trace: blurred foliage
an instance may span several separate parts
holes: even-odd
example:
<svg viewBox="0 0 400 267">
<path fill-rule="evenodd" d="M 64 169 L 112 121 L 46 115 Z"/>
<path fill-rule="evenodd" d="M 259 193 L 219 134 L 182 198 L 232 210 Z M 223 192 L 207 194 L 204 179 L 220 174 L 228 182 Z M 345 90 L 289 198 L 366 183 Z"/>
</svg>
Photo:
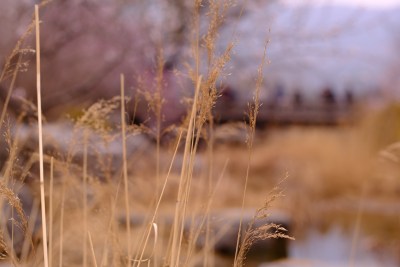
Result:
<svg viewBox="0 0 400 267">
<path fill-rule="evenodd" d="M 362 125 L 361 129 L 364 133 L 367 142 L 372 150 L 372 152 L 376 152 L 383 149 L 388 146 L 400 140 L 400 103 L 394 103 L 387 105 L 382 109 L 377 112 L 366 117 Z"/>
</svg>

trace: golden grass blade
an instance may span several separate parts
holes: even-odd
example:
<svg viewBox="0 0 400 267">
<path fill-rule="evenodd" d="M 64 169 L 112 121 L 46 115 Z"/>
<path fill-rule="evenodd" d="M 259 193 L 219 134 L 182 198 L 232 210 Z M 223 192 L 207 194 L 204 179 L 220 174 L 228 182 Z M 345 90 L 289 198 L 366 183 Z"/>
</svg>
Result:
<svg viewBox="0 0 400 267">
<path fill-rule="evenodd" d="M 187 177 L 190 172 L 187 168 L 188 168 L 189 158 L 191 153 L 192 141 L 194 137 L 195 119 L 197 111 L 197 104 L 200 88 L 202 78 L 200 75 L 196 86 L 196 90 L 189 122 L 185 144 L 185 148 L 183 158 L 183 162 L 180 179 L 175 211 L 174 220 L 173 230 L 172 234 L 171 257 L 171 266 L 174 267 L 179 265 L 179 262 L 181 246 L 183 231 L 186 207 L 187 191 L 187 187 L 189 183 L 189 177 Z"/>
<path fill-rule="evenodd" d="M 35 200 L 32 206 L 32 210 L 29 218 L 28 233 L 32 233 L 35 226 L 35 223 L 39 212 L 39 208 L 40 206 L 37 200 Z M 25 238 L 22 248 L 21 257 L 22 262 L 23 262 L 27 259 L 29 252 L 29 247 L 32 243 L 31 236 L 29 235 L 28 234 Z"/>
<path fill-rule="evenodd" d="M 39 6 L 35 4 L 35 15 L 36 37 L 36 59 L 37 67 L 36 71 L 37 85 L 37 103 L 38 117 L 39 139 L 39 150 L 40 172 L 40 188 L 41 200 L 42 222 L 42 234 L 43 238 L 42 245 L 43 243 L 44 262 L 44 266 L 47 267 L 49 266 L 48 262 L 47 239 L 46 214 L 45 203 L 44 180 L 43 154 L 43 144 L 42 121 L 41 98 L 41 89 L 40 56 L 40 39 L 39 16 Z"/>
<path fill-rule="evenodd" d="M 115 213 L 116 208 L 117 204 L 117 197 L 118 199 L 120 189 L 121 181 L 119 181 L 117 187 L 116 191 L 115 196 L 111 201 L 111 215 L 110 220 L 108 224 L 106 237 L 104 242 L 103 251 L 103 255 L 102 260 L 100 265 L 101 267 L 106 266 L 107 261 L 108 247 L 107 248 L 108 244 L 109 238 L 113 233 L 112 234 L 112 229 Z"/>
<path fill-rule="evenodd" d="M 97 263 L 94 250 L 93 244 L 90 232 L 87 232 L 90 244 L 90 246 L 92 254 L 92 258 L 94 266 L 96 267 L 98 266 Z"/>
<path fill-rule="evenodd" d="M 54 159 L 55 158 L 51 157 L 50 164 L 50 182 L 49 207 L 49 266 L 53 266 L 52 262 L 53 262 L 53 214 L 53 201 L 54 193 L 53 195 L 54 183 Z"/>
<path fill-rule="evenodd" d="M 239 247 L 242 233 L 243 216 L 246 197 L 248 183 L 249 179 L 250 169 L 250 165 L 252 158 L 252 151 L 254 139 L 257 117 L 260 105 L 260 92 L 262 87 L 263 75 L 263 70 L 265 65 L 266 59 L 266 54 L 268 42 L 266 42 L 262 59 L 262 61 L 258 69 L 258 73 L 254 95 L 253 102 L 250 106 L 249 115 L 249 130 L 247 144 L 248 151 L 247 162 L 246 174 L 243 192 L 242 198 L 241 211 L 241 218 L 239 224 L 238 235 L 236 244 L 236 248 L 234 260 L 234 267 L 237 267 L 241 265 L 242 259 L 238 258 L 240 248 Z"/>
<path fill-rule="evenodd" d="M 14 69 L 12 78 L 3 106 L 0 117 L 0 131 L 4 122 L 5 117 L 8 106 L 15 83 L 20 66 L 21 59 L 22 57 L 22 53 L 20 53 L 18 57 L 18 60 L 15 69 Z M 1 78 L 0 80 L 1 82 Z"/>
<path fill-rule="evenodd" d="M 175 158 L 180 144 L 183 132 L 181 131 L 178 138 L 177 142 L 170 164 L 161 192 L 156 205 L 152 219 L 150 223 L 149 229 L 147 231 L 144 244 L 143 244 L 140 256 L 138 260 L 138 265 L 142 261 L 144 253 L 150 234 L 152 225 L 154 226 L 155 219 L 158 213 L 159 208 L 163 197 L 165 192 L 166 187 L 172 170 L 173 164 L 175 162 Z"/>
<path fill-rule="evenodd" d="M 222 170 L 214 187 L 210 189 L 209 196 L 208 194 L 206 206 L 203 213 L 204 215 L 195 232 L 191 238 L 190 237 L 190 242 L 188 248 L 187 256 L 186 257 L 185 266 L 189 266 L 189 261 L 194 252 L 196 245 L 195 243 L 200 235 L 204 225 L 206 224 L 206 238 L 204 250 L 204 254 L 212 250 L 212 246 L 210 243 L 209 237 L 210 233 L 210 228 L 208 224 L 210 219 L 209 216 L 211 211 L 211 207 L 217 190 L 226 172 L 227 167 L 230 159 L 226 159 L 224 166 Z M 204 257 L 204 262 L 208 261 L 207 257 Z M 204 266 L 212 266 L 212 264 L 204 264 Z"/>
<path fill-rule="evenodd" d="M 349 267 L 354 267 L 355 265 L 355 260 L 357 248 L 357 242 L 359 241 L 359 237 L 360 235 L 362 218 L 364 210 L 366 195 L 367 191 L 367 187 L 364 183 L 362 190 L 357 210 L 357 215 L 356 219 L 355 226 L 352 238 L 350 254 L 349 261 Z"/>
<path fill-rule="evenodd" d="M 150 267 L 151 259 L 155 253 L 158 239 L 158 226 L 156 223 L 152 223 L 150 227 L 150 231 L 152 228 L 154 232 L 154 240 L 153 247 L 152 251 L 147 259 L 142 259 L 143 254 L 142 256 L 141 254 L 141 258 L 138 260 L 134 260 L 135 264 L 136 262 L 138 267 L 139 265 L 140 267 L 141 263 L 146 262 L 148 263 L 148 267 L 149 265 Z"/>
<path fill-rule="evenodd" d="M 8 204 L 12 209 L 11 212 L 13 213 L 15 208 L 18 215 L 21 220 L 20 226 L 26 234 L 29 225 L 25 218 L 21 203 L 18 198 L 14 191 L 6 186 L 3 181 L 0 180 L 0 193 L 1 199 L 5 198 L 7 200 Z M 12 236 L 7 231 L 2 233 L 3 240 L 7 245 L 11 249 L 7 252 L 9 252 L 9 256 L 14 266 L 16 266 L 17 258 L 14 252 Z M 7 219 L 6 217 L 4 221 L 2 218 L 0 229 L 6 229 Z M 12 227 L 14 226 L 14 221 Z"/>
<path fill-rule="evenodd" d="M 89 130 L 85 129 L 84 136 L 84 142 L 83 147 L 84 145 L 83 166 L 83 218 L 83 249 L 83 267 L 87 267 L 87 247 L 88 239 L 87 241 L 88 225 L 88 218 L 87 197 L 87 164 L 88 142 L 88 131 Z"/>
<path fill-rule="evenodd" d="M 128 176 L 127 167 L 127 162 L 126 139 L 126 133 L 125 110 L 125 96 L 124 75 L 122 74 L 120 75 L 121 95 L 121 126 L 122 135 L 123 169 L 123 173 L 125 189 L 125 203 L 126 215 L 127 239 L 127 253 L 128 257 L 127 266 L 130 267 L 131 257 L 131 236 L 130 217 L 129 194 Z"/>
<path fill-rule="evenodd" d="M 61 201 L 61 205 L 60 210 L 61 208 L 60 221 L 59 242 L 59 267 L 62 267 L 63 259 L 63 251 L 64 225 L 64 220 L 65 202 L 65 181 L 63 181 L 62 184 Z"/>
</svg>

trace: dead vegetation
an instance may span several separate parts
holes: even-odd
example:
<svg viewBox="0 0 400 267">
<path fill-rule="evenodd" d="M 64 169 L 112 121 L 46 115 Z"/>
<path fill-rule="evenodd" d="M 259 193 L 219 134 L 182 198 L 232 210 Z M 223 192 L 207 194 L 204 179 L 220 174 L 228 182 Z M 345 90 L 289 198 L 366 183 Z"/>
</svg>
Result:
<svg viewBox="0 0 400 267">
<path fill-rule="evenodd" d="M 144 125 L 135 128 L 125 124 L 125 105 L 124 78 L 121 74 L 121 95 L 117 98 L 98 102 L 86 110 L 77 118 L 72 132 L 76 133 L 83 128 L 83 134 L 80 138 L 72 139 L 68 151 L 53 151 L 49 155 L 44 151 L 41 106 L 41 89 L 40 76 L 47 74 L 40 71 L 40 43 L 38 6 L 36 6 L 36 24 L 29 26 L 26 36 L 36 27 L 37 96 L 38 146 L 29 165 L 37 167 L 26 171 L 31 172 L 41 171 L 31 175 L 41 179 L 30 184 L 31 189 L 38 194 L 40 188 L 42 220 L 42 233 L 34 232 L 41 240 L 42 246 L 33 246 L 31 234 L 39 214 L 32 209 L 30 214 L 25 214 L 21 202 L 7 183 L 0 183 L 0 197 L 6 202 L 0 206 L 11 207 L 17 214 L 2 216 L 2 226 L 11 222 L 11 231 L 1 230 L 2 257 L 9 258 L 14 266 L 89 266 L 140 266 L 144 265 L 195 266 L 200 255 L 206 256 L 200 261 L 205 266 L 212 266 L 213 259 L 210 239 L 210 235 L 206 234 L 205 248 L 199 250 L 195 245 L 200 232 L 207 231 L 216 191 L 225 174 L 225 169 L 213 164 L 214 145 L 213 134 L 214 129 L 212 109 L 218 99 L 217 84 L 230 57 L 234 44 L 230 43 L 221 55 L 216 54 L 214 44 L 218 36 L 218 29 L 231 3 L 227 0 L 223 4 L 209 0 L 208 31 L 203 39 L 200 35 L 200 15 L 201 1 L 196 1 L 193 10 L 193 65 L 188 65 L 188 76 L 192 82 L 193 98 L 189 101 L 190 107 L 182 125 L 175 125 L 178 134 L 172 151 L 163 152 L 161 146 L 163 116 L 161 112 L 164 101 L 162 97 L 164 61 L 161 48 L 158 63 L 158 74 L 155 81 L 156 91 L 152 94 L 144 93 L 155 121 L 155 128 L 151 129 Z M 96 152 L 96 147 L 89 146 L 93 132 L 101 136 L 105 144 L 117 136 L 121 137 L 121 163 L 119 171 L 102 173 L 104 180 L 98 176 L 99 171 L 93 172 L 98 165 L 104 167 L 107 155 Z M 136 158 L 127 158 L 127 136 L 152 132 L 157 144 L 147 147 L 154 153 L 147 169 L 137 169 Z M 244 233 L 244 244 L 236 247 L 237 255 L 236 266 L 243 266 L 247 249 L 257 238 L 288 237 L 278 225 L 268 224 Z M 28 163 L 19 161 L 20 150 L 16 146 L 19 136 L 8 133 L 9 150 L 7 155 L 8 161 L 1 173 L 6 180 L 23 182 L 24 178 L 12 170 Z M 15 78 L 23 64 L 19 58 L 14 66 L 9 65 L 14 55 L 24 55 L 24 35 L 3 69 L 4 73 L 11 73 L 11 81 L 1 115 L 1 127 L 10 133 L 13 126 L 7 126 L 3 123 L 7 113 L 7 106 L 14 87 Z M 257 114 L 260 105 L 258 96 L 262 84 L 257 81 L 254 102 L 249 105 L 250 123 L 248 127 L 248 150 L 251 154 Z M 30 249 L 15 247 L 13 237 L 19 227 L 25 237 L 24 242 L 32 245 Z M 206 159 L 199 171 L 195 170 L 199 155 L 199 141 L 206 142 Z M 119 107 L 121 112 L 121 125 L 112 125 L 107 118 Z M 242 195 L 242 210 L 246 199 L 246 190 L 249 178 L 250 155 Z M 202 224 L 188 224 L 189 218 L 202 217 Z M 81 157 L 76 157 L 76 147 L 82 148 Z M 119 224 L 117 219 L 120 214 L 125 218 L 123 224 Z M 161 165 L 161 159 L 165 160 L 165 154 L 167 165 Z M 272 235 L 266 228 L 276 229 Z M 187 231 L 197 234 L 186 237 Z M 262 67 L 266 58 L 261 55 Z M 3 74 L 0 82 L 9 77 Z M 179 154 L 181 161 L 175 162 Z M 98 157 L 89 158 L 92 153 Z M 258 78 L 262 80 L 262 70 Z M 261 215 L 257 213 L 254 221 Z M 179 166 L 173 171 L 173 165 Z"/>
<path fill-rule="evenodd" d="M 363 187 L 367 197 L 396 200 L 400 187 L 398 180 L 398 143 L 398 133 L 390 131 L 399 114 L 392 110 L 390 121 L 381 125 L 382 119 L 374 118 L 360 125 L 341 127 L 333 129 L 292 127 L 284 130 L 272 128 L 264 132 L 256 131 L 263 77 L 263 69 L 267 61 L 266 54 L 260 55 L 259 72 L 254 85 L 254 98 L 247 111 L 248 125 L 223 126 L 241 136 L 234 136 L 235 144 L 218 142 L 228 136 L 219 134 L 212 111 L 220 96 L 217 88 L 235 47 L 235 33 L 223 53 L 218 55 L 215 48 L 219 28 L 232 2 L 210 1 L 207 6 L 208 22 L 201 21 L 200 12 L 202 1 L 195 1 L 192 11 L 191 33 L 192 49 L 191 58 L 186 63 L 188 73 L 178 75 L 188 77 L 192 98 L 183 100 L 189 107 L 181 122 L 165 127 L 164 107 L 168 104 L 163 97 L 165 86 L 165 61 L 162 48 L 158 52 L 152 89 L 146 90 L 147 81 L 139 87 L 149 115 L 142 124 L 129 124 L 127 112 L 141 107 L 137 98 L 131 99 L 125 96 L 126 81 L 124 75 L 120 76 L 121 95 L 107 100 L 101 100 L 74 115 L 68 149 L 53 146 L 49 149 L 38 141 L 34 150 L 24 151 L 31 144 L 19 143 L 18 129 L 23 127 L 26 113 L 16 114 L 19 118 L 7 125 L 7 112 L 16 77 L 26 65 L 22 56 L 33 51 L 24 46 L 24 39 L 35 29 L 32 23 L 4 66 L 0 81 L 9 83 L 1 115 L 2 143 L 7 144 L 0 153 L 6 160 L 2 163 L 0 191 L 1 216 L 8 209 L 15 213 L 1 217 L 0 246 L 0 259 L 6 259 L 16 266 L 43 266 L 47 260 L 50 266 L 220 266 L 213 250 L 220 236 L 212 236 L 212 214 L 228 207 L 240 207 L 239 221 L 235 243 L 234 266 L 245 266 L 248 249 L 259 240 L 274 238 L 293 239 L 279 223 L 258 223 L 268 217 L 272 202 L 291 213 L 299 225 L 306 225 L 315 218 L 313 208 L 330 200 L 359 196 Z M 32 191 L 38 196 L 40 184 L 45 187 L 42 193 L 42 211 L 47 213 L 42 220 L 48 224 L 44 231 L 49 237 L 48 242 L 42 241 L 45 235 L 33 231 L 38 214 L 38 204 L 27 215 L 12 182 L 26 182 L 27 176 Z M 136 136 L 149 138 L 138 140 L 144 147 L 131 153 L 129 141 Z M 22 247 L 15 247 L 13 231 L 21 231 L 25 236 Z M 247 226 L 242 222 L 243 212 L 249 208 L 254 209 L 254 215 Z M 119 146 L 116 154 L 104 153 L 111 147 Z M 199 31 L 204 22 L 208 26 L 204 37 Z M 285 188 L 285 197 L 280 188 L 269 191 L 277 185 Z M 288 172 L 289 176 L 283 185 L 279 182 Z M 39 168 L 44 182 L 39 184 Z M 377 161 L 377 150 L 384 162 Z M 35 239 L 41 240 L 43 246 L 36 245 Z M 169 140 L 168 144 L 162 143 L 167 135 Z M 12 225 L 10 232 L 5 225 Z M 197 246 L 201 237 L 202 247 Z M 34 113 L 41 109 L 34 107 Z M 46 130 L 43 136 L 46 141 Z"/>
</svg>

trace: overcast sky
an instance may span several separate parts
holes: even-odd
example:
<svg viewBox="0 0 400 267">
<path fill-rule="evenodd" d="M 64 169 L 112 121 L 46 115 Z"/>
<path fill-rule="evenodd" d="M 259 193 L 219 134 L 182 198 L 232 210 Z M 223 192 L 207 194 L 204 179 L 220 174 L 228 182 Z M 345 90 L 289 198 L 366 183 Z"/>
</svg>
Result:
<svg viewBox="0 0 400 267">
<path fill-rule="evenodd" d="M 324 3 L 329 4 L 339 4 L 357 6 L 362 7 L 383 8 L 388 8 L 399 7 L 400 5 L 400 0 L 285 0 L 283 1 L 295 5 L 307 3 L 324 4 Z"/>
</svg>

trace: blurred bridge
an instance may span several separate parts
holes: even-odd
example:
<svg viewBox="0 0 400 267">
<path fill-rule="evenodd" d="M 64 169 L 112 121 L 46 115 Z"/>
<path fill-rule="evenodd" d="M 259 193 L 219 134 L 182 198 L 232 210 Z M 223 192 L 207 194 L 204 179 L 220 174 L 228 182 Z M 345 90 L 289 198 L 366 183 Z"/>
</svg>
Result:
<svg viewBox="0 0 400 267">
<path fill-rule="evenodd" d="M 310 95 L 303 95 L 300 90 L 295 90 L 288 94 L 283 88 L 277 88 L 268 99 L 260 100 L 261 104 L 257 118 L 257 126 L 263 126 L 270 124 L 280 125 L 293 124 L 316 125 L 334 125 L 353 121 L 354 110 L 355 106 L 354 100 L 354 96 L 351 90 L 347 90 L 339 97 L 330 86 L 321 89 L 320 93 L 314 96 L 310 100 Z M 221 88 L 221 95 L 217 102 L 214 112 L 215 116 L 217 122 L 222 123 L 232 121 L 238 121 L 249 120 L 246 114 L 249 110 L 248 104 L 251 100 L 246 101 L 240 98 L 234 89 L 229 87 Z"/>
<path fill-rule="evenodd" d="M 355 107 L 344 103 L 342 104 L 331 104 L 327 105 L 324 103 L 310 103 L 306 105 L 296 105 L 292 104 L 286 105 L 279 105 L 265 104 L 265 103 L 261 105 L 257 118 L 257 125 L 259 126 L 296 124 L 309 125 L 336 125 L 346 123 L 351 123 L 353 120 Z M 234 121 L 248 121 L 248 115 L 249 108 L 247 104 L 237 105 L 227 105 L 224 102 L 217 104 L 214 112 L 216 121 L 220 123 L 224 123 Z"/>
</svg>

